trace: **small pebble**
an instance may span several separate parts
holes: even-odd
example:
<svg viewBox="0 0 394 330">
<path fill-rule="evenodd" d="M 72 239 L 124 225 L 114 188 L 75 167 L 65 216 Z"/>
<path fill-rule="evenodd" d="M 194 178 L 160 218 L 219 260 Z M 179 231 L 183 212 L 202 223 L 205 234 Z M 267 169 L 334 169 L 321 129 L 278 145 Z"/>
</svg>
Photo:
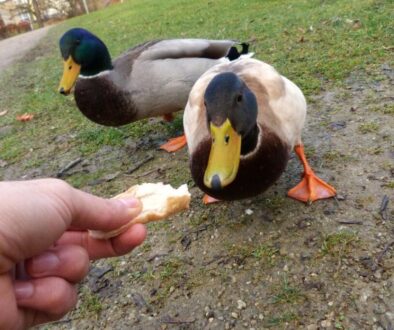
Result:
<svg viewBox="0 0 394 330">
<path fill-rule="evenodd" d="M 239 310 L 247 308 L 246 307 L 246 303 L 244 301 L 240 300 L 238 300 L 237 303 L 237 307 Z"/>
<path fill-rule="evenodd" d="M 252 209 L 246 209 L 245 212 L 246 213 L 244 214 L 251 215 L 254 213 Z"/>
<path fill-rule="evenodd" d="M 232 312 L 231 315 L 234 319 L 238 319 L 238 314 L 236 312 Z"/>
</svg>

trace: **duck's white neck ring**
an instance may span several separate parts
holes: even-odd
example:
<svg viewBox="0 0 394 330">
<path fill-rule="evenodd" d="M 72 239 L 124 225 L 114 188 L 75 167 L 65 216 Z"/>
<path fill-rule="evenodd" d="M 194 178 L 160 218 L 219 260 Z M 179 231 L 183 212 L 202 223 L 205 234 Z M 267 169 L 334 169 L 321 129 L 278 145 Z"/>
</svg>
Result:
<svg viewBox="0 0 394 330">
<path fill-rule="evenodd" d="M 258 138 L 256 146 L 252 151 L 244 155 L 241 155 L 240 159 L 242 160 L 246 160 L 252 157 L 256 154 L 260 147 L 262 142 L 262 130 L 260 126 L 258 125 L 257 124 L 258 132 Z"/>
<path fill-rule="evenodd" d="M 91 76 L 87 76 L 80 74 L 79 77 L 81 79 L 92 79 L 103 76 L 109 74 L 111 70 L 106 70 L 102 71 L 97 74 Z"/>
</svg>

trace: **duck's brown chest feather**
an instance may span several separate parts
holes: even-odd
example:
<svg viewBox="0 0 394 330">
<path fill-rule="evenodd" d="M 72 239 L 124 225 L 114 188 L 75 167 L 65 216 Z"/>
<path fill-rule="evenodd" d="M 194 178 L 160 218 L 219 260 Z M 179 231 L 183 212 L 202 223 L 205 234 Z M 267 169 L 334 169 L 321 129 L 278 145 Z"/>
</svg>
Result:
<svg viewBox="0 0 394 330">
<path fill-rule="evenodd" d="M 78 79 L 75 90 L 75 99 L 78 107 L 83 114 L 91 120 L 99 124 L 109 126 L 119 126 L 127 124 L 136 120 L 137 109 L 128 93 L 122 90 L 117 89 L 111 81 L 106 79 L 101 79 L 98 77 L 88 79 Z"/>
<path fill-rule="evenodd" d="M 203 182 L 204 175 L 208 162 L 209 154 L 211 147 L 211 140 L 207 139 L 200 143 L 191 157 L 190 164 L 192 176 L 199 188 L 209 195 L 222 200 L 233 200 L 252 197 L 266 190 L 278 179 L 285 169 L 289 158 L 289 146 L 282 141 L 279 137 L 272 132 L 264 130 L 261 143 L 254 155 L 242 158 L 240 164 L 236 179 L 229 185 L 219 190 L 213 190 L 205 186 Z"/>
</svg>

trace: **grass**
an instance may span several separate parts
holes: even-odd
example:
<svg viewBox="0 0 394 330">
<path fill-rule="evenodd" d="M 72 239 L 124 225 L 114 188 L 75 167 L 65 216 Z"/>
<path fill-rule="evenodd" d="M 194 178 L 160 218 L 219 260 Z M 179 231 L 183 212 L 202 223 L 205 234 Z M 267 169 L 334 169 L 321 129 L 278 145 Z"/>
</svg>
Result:
<svg viewBox="0 0 394 330">
<path fill-rule="evenodd" d="M 228 38 L 249 41 L 256 57 L 274 65 L 278 70 L 298 84 L 307 97 L 331 86 L 341 85 L 350 72 L 362 69 L 374 76 L 375 69 L 382 63 L 393 63 L 390 51 L 392 30 L 390 13 L 394 8 L 391 2 L 376 0 L 327 1 L 323 0 L 263 1 L 195 1 L 177 0 L 159 1 L 129 0 L 122 4 L 111 6 L 107 9 L 71 19 L 53 28 L 37 48 L 29 53 L 27 57 L 0 77 L 0 110 L 7 109 L 8 113 L 1 120 L 0 126 L 13 126 L 13 130 L 4 136 L 0 148 L 1 158 L 10 162 L 25 161 L 29 157 L 27 152 L 33 144 L 37 152 L 54 143 L 54 137 L 60 135 L 71 135 L 66 148 L 74 148 L 84 155 L 94 153 L 102 144 L 121 145 L 125 137 L 137 139 L 153 132 L 172 134 L 179 131 L 182 124 L 179 116 L 173 125 L 167 125 L 163 133 L 163 125 L 146 120 L 118 129 L 103 127 L 91 123 L 78 112 L 72 97 L 63 97 L 56 92 L 62 69 L 57 42 L 62 33 L 71 27 L 78 26 L 85 27 L 100 36 L 115 57 L 131 46 L 150 39 L 177 37 Z M 25 112 L 34 113 L 35 117 L 30 123 L 17 123 L 14 116 Z M 383 111 L 392 114 L 392 107 L 386 107 Z"/>
<path fill-rule="evenodd" d="M 258 259 L 263 259 L 265 264 L 272 266 L 275 264 L 275 257 L 278 253 L 279 251 L 277 248 L 263 244 L 258 247 L 252 252 L 253 257 L 257 258 Z"/>
<path fill-rule="evenodd" d="M 378 123 L 374 122 L 369 122 L 367 123 L 363 123 L 359 125 L 358 129 L 362 134 L 373 133 L 377 132 L 379 130 L 380 126 Z"/>
<path fill-rule="evenodd" d="M 100 301 L 100 298 L 95 294 L 88 288 L 85 285 L 83 288 L 82 286 L 81 294 L 83 298 L 81 299 L 82 303 L 79 308 L 78 310 L 82 317 L 86 317 L 94 315 L 96 315 L 96 316 L 102 311 L 103 307 Z"/>
<path fill-rule="evenodd" d="M 326 235 L 324 239 L 321 247 L 321 251 L 323 255 L 328 255 L 340 257 L 349 252 L 352 244 L 358 240 L 356 232 L 346 231 L 338 231 L 340 232 L 333 233 Z"/>
<path fill-rule="evenodd" d="M 283 324 L 284 323 L 286 323 L 297 320 L 298 318 L 296 314 L 292 312 L 286 312 L 281 315 L 273 316 L 269 317 L 266 323 L 266 326 L 269 327 L 277 327 Z"/>
<path fill-rule="evenodd" d="M 394 115 L 394 104 L 382 104 L 384 105 L 377 106 L 373 106 L 370 110 L 370 111 L 377 112 L 388 115 Z"/>
<path fill-rule="evenodd" d="M 394 189 L 394 180 L 392 180 L 388 182 L 383 184 L 383 186 L 388 187 L 386 188 Z"/>
<path fill-rule="evenodd" d="M 297 302 L 304 297 L 300 290 L 296 287 L 289 284 L 287 276 L 283 276 L 283 278 L 281 284 L 276 288 L 277 292 L 273 297 L 272 302 L 274 304 L 293 304 Z"/>
</svg>

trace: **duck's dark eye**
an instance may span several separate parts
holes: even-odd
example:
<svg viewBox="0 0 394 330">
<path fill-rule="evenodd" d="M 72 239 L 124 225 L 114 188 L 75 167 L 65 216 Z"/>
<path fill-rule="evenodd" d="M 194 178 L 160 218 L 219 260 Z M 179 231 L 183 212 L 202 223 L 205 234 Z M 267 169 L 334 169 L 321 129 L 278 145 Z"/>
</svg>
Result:
<svg viewBox="0 0 394 330">
<path fill-rule="evenodd" d="M 77 45 L 79 45 L 81 41 L 80 40 L 76 40 L 75 43 Z"/>
<path fill-rule="evenodd" d="M 225 138 L 225 144 L 228 144 L 230 139 L 229 135 L 226 135 Z"/>
<path fill-rule="evenodd" d="M 212 138 L 212 142 L 214 145 L 215 141 L 215 138 Z"/>
<path fill-rule="evenodd" d="M 239 94 L 236 99 L 237 102 L 240 103 L 242 102 L 243 98 L 242 94 Z"/>
<path fill-rule="evenodd" d="M 71 64 L 68 68 L 70 71 L 72 68 Z"/>
</svg>

